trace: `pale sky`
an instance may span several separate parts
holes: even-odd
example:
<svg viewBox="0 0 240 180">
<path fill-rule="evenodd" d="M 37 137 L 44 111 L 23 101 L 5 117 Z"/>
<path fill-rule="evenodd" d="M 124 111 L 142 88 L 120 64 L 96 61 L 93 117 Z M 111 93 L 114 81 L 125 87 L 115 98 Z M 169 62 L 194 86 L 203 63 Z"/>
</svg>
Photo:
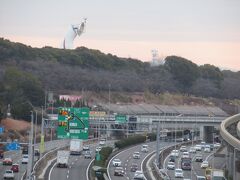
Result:
<svg viewBox="0 0 240 180">
<path fill-rule="evenodd" d="M 92 49 L 97 49 L 106 53 L 110 53 L 122 57 L 130 57 L 145 61 L 151 61 L 151 50 L 156 49 L 162 56 L 175 55 L 184 57 L 199 65 L 204 64 L 212 64 L 224 69 L 240 70 L 240 0 L 89 0 L 85 1 L 79 0 L 0 0 L 0 36 L 15 42 L 19 42 L 36 47 L 50 46 L 59 48 L 70 25 L 80 23 L 84 17 L 88 18 L 87 22 L 86 31 L 82 36 L 75 38 L 74 47 L 83 46 Z"/>
</svg>

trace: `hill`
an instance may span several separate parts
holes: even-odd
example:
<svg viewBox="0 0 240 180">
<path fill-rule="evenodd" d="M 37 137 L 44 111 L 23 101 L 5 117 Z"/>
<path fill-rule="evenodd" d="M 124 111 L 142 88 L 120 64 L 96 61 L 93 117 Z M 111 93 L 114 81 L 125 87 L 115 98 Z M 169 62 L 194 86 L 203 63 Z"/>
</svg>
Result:
<svg viewBox="0 0 240 180">
<path fill-rule="evenodd" d="M 143 94 L 149 92 L 155 96 L 164 93 L 191 95 L 198 97 L 210 97 L 220 99 L 240 99 L 240 72 L 222 71 L 219 68 L 209 64 L 198 66 L 190 60 L 176 56 L 167 56 L 165 64 L 155 67 L 151 67 L 150 64 L 136 59 L 126 58 L 121 58 L 111 54 L 105 54 L 97 50 L 89 49 L 85 47 L 79 47 L 74 50 L 66 50 L 49 47 L 39 48 L 33 48 L 20 43 L 14 43 L 1 38 L 0 43 L 0 118 L 4 116 L 8 104 L 11 105 L 12 114 L 14 118 L 29 119 L 29 112 L 33 107 L 40 107 L 44 104 L 45 90 L 52 90 L 56 95 L 63 92 L 81 92 L 82 90 L 92 92 L 97 95 L 102 92 L 108 92 L 109 90 L 119 96 L 120 93 L 133 93 L 138 92 Z M 116 98 L 112 95 L 112 99 Z"/>
</svg>

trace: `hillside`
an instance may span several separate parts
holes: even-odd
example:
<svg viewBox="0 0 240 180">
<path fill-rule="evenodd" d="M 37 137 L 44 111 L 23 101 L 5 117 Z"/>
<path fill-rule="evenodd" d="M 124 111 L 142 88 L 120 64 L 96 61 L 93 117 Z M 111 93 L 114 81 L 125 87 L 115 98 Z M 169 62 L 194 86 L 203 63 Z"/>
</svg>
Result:
<svg viewBox="0 0 240 180">
<path fill-rule="evenodd" d="M 134 95 L 135 93 L 144 94 L 147 92 L 152 95 L 148 97 L 150 102 L 163 102 L 163 100 L 158 101 L 158 95 L 166 93 L 208 98 L 225 99 L 240 99 L 240 72 L 222 71 L 219 68 L 209 64 L 198 66 L 190 60 L 176 56 L 168 56 L 164 65 L 153 67 L 148 63 L 139 60 L 128 58 L 122 58 L 109 54 L 105 54 L 97 50 L 90 49 L 83 47 L 76 48 L 75 50 L 66 50 L 49 47 L 39 48 L 33 48 L 20 43 L 14 43 L 2 38 L 0 42 L 0 118 L 4 116 L 8 104 L 10 104 L 14 118 L 29 119 L 28 113 L 33 107 L 41 107 L 44 103 L 44 92 L 49 90 L 53 91 L 55 95 L 65 92 L 76 92 L 81 93 L 81 91 L 90 92 L 95 94 L 91 101 L 104 101 L 104 99 L 99 98 L 101 93 L 107 92 L 111 89 L 112 99 L 130 101 L 129 98 L 123 97 L 124 93 L 129 93 Z M 145 96 L 139 99 L 145 100 Z M 178 102 L 185 102 L 180 100 Z"/>
</svg>

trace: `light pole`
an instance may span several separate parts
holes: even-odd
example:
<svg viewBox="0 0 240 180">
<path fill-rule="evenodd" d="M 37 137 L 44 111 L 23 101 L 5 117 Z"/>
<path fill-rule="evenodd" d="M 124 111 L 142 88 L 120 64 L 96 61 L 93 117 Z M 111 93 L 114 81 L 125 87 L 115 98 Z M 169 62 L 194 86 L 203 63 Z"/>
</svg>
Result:
<svg viewBox="0 0 240 180">
<path fill-rule="evenodd" d="M 29 136 L 29 142 L 28 151 L 28 155 L 29 161 L 27 167 L 27 179 L 30 180 L 31 178 L 32 167 L 33 153 L 33 149 L 32 144 L 33 146 L 32 142 L 33 144 L 33 111 L 31 111 L 31 128 Z"/>
<path fill-rule="evenodd" d="M 43 111 L 43 105 L 42 107 L 42 114 L 41 129 L 41 133 L 40 148 L 40 156 L 41 158 L 44 151 L 44 126 Z"/>
</svg>

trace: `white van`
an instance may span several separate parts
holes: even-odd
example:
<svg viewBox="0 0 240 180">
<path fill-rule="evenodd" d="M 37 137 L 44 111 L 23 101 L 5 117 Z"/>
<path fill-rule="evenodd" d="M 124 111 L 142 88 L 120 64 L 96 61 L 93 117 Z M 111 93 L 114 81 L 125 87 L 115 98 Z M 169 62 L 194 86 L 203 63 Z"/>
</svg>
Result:
<svg viewBox="0 0 240 180">
<path fill-rule="evenodd" d="M 148 151 L 148 145 L 144 145 L 146 144 L 142 145 L 141 151 L 147 153 Z"/>
</svg>

